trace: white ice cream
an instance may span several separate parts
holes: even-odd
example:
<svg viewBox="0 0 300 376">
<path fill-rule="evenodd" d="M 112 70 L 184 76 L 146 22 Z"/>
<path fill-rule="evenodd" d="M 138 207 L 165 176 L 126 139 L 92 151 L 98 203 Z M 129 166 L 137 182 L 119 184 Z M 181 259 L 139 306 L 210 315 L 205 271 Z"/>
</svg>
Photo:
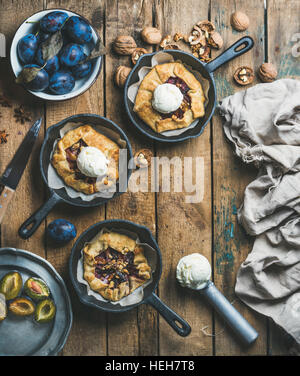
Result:
<svg viewBox="0 0 300 376">
<path fill-rule="evenodd" d="M 156 87 L 153 94 L 152 105 L 155 110 L 161 113 L 169 113 L 177 110 L 180 106 L 183 100 L 183 95 L 178 87 L 172 84 L 166 83 L 160 85 Z"/>
<path fill-rule="evenodd" d="M 97 177 L 105 175 L 107 172 L 108 161 L 103 152 L 97 148 L 88 146 L 83 148 L 82 148 L 78 156 L 77 161 L 77 165 L 80 171 L 85 175 L 89 177 Z"/>
<path fill-rule="evenodd" d="M 198 253 L 194 253 L 189 255 L 185 256 L 179 260 L 177 267 L 176 273 L 176 277 L 181 286 L 197 290 L 205 287 L 211 276 L 211 267 L 209 262 L 206 257 Z"/>
</svg>

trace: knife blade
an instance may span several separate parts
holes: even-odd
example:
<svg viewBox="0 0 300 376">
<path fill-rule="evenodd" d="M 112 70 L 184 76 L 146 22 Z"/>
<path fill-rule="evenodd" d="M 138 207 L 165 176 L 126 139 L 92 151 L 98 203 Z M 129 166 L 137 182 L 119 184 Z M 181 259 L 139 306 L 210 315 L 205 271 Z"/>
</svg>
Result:
<svg viewBox="0 0 300 376">
<path fill-rule="evenodd" d="M 9 203 L 14 193 L 21 178 L 27 163 L 40 129 L 42 121 L 42 117 L 34 123 L 27 133 L 24 139 L 17 150 L 11 161 L 8 165 L 4 173 L 0 178 L 0 223 L 1 223 Z"/>
</svg>

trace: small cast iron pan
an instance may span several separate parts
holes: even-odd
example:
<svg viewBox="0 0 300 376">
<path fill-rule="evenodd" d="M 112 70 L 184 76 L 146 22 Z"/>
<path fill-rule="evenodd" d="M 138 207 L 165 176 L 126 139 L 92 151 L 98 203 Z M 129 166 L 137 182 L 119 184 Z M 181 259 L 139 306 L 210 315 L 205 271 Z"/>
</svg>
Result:
<svg viewBox="0 0 300 376">
<path fill-rule="evenodd" d="M 72 249 L 69 261 L 69 272 L 71 281 L 78 296 L 81 302 L 86 305 L 101 310 L 113 313 L 124 312 L 134 308 L 144 303 L 149 304 L 155 308 L 175 331 L 183 337 L 189 335 L 191 328 L 187 322 L 165 304 L 159 298 L 155 293 L 162 271 L 162 259 L 161 252 L 149 229 L 145 227 L 126 220 L 113 219 L 96 223 L 83 232 L 77 240 Z M 151 246 L 156 252 L 156 268 L 152 276 L 152 282 L 144 288 L 144 297 L 141 302 L 127 306 L 122 306 L 108 302 L 99 301 L 94 297 L 87 294 L 87 286 L 77 281 L 77 268 L 78 262 L 81 257 L 81 252 L 85 243 L 90 241 L 100 232 L 102 228 L 126 230 L 137 234 L 141 243 L 145 243 Z"/>
<path fill-rule="evenodd" d="M 250 50 L 254 46 L 254 42 L 252 38 L 247 36 L 240 39 L 216 58 L 208 63 L 204 63 L 191 54 L 180 50 L 165 50 L 164 52 L 168 53 L 173 56 L 175 61 L 179 60 L 189 66 L 194 70 L 199 72 L 202 76 L 209 81 L 208 102 L 206 106 L 205 116 L 199 119 L 198 124 L 192 128 L 179 135 L 167 137 L 154 131 L 143 121 L 139 117 L 133 110 L 134 105 L 128 98 L 128 88 L 133 84 L 139 81 L 138 73 L 141 68 L 145 66 L 151 66 L 151 59 L 157 52 L 142 55 L 130 73 L 127 79 L 124 90 L 124 99 L 126 111 L 130 120 L 141 133 L 147 137 L 160 142 L 171 143 L 180 142 L 188 139 L 197 137 L 201 135 L 212 116 L 216 107 L 216 87 L 213 75 L 213 72 L 222 65 Z"/>
<path fill-rule="evenodd" d="M 114 131 L 120 135 L 120 138 L 126 142 L 127 156 L 127 162 L 133 157 L 131 145 L 126 135 L 123 130 L 110 120 L 95 114 L 79 114 L 67 118 L 56 124 L 48 128 L 41 148 L 40 157 L 40 169 L 42 177 L 50 192 L 50 195 L 47 201 L 30 217 L 23 223 L 19 229 L 19 234 L 21 238 L 26 239 L 33 235 L 42 221 L 56 204 L 63 202 L 73 206 L 82 207 L 94 207 L 103 205 L 108 201 L 120 195 L 126 191 L 127 184 L 132 171 L 128 167 L 128 162 L 127 165 L 127 176 L 126 187 L 120 188 L 117 183 L 116 191 L 112 198 L 103 198 L 99 197 L 89 201 L 83 201 L 80 197 L 76 198 L 70 198 L 64 188 L 58 189 L 51 189 L 48 184 L 47 177 L 50 158 L 55 140 L 61 137 L 60 136 L 59 132 L 68 122 L 95 125 L 99 124 L 106 128 Z"/>
</svg>

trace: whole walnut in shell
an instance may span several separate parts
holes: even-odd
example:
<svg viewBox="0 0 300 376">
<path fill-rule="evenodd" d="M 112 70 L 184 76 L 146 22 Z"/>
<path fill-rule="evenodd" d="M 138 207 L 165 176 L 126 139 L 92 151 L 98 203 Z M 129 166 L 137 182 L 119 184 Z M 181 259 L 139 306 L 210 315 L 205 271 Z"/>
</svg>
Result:
<svg viewBox="0 0 300 376">
<path fill-rule="evenodd" d="M 114 42 L 113 45 L 115 52 L 116 52 L 121 55 L 130 55 L 133 53 L 137 46 L 135 40 L 130 36 L 125 35 L 121 35 L 117 37 Z"/>
<path fill-rule="evenodd" d="M 149 44 L 158 44 L 160 43 L 162 39 L 162 36 L 161 31 L 154 27 L 146 27 L 142 30 L 141 35 L 141 36 L 144 41 L 145 42 Z"/>
<path fill-rule="evenodd" d="M 124 66 L 119 66 L 116 71 L 115 73 L 114 80 L 115 78 L 115 83 L 121 88 L 125 86 L 125 83 L 128 76 L 132 69 L 128 67 Z"/>
<path fill-rule="evenodd" d="M 240 11 L 235 11 L 231 16 L 231 24 L 234 29 L 238 31 L 244 31 L 249 28 L 250 22 L 248 16 L 244 13 Z"/>
<path fill-rule="evenodd" d="M 273 64 L 269 63 L 263 63 L 260 67 L 258 71 L 258 75 L 261 81 L 264 82 L 271 82 L 275 80 L 277 76 L 278 73 L 276 68 Z"/>
</svg>

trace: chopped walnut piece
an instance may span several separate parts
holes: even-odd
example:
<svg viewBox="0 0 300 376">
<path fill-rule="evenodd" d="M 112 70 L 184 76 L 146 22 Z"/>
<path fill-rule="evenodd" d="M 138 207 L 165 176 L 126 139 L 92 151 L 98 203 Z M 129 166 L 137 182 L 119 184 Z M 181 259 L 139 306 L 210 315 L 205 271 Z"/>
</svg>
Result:
<svg viewBox="0 0 300 376">
<path fill-rule="evenodd" d="M 179 46 L 175 44 L 169 44 L 165 46 L 164 49 L 166 49 L 173 50 L 171 49 L 178 50 L 179 48 Z"/>
<path fill-rule="evenodd" d="M 184 39 L 185 36 L 182 34 L 177 32 L 177 34 L 176 32 L 173 38 L 174 41 L 177 42 Z"/>
<path fill-rule="evenodd" d="M 170 35 L 168 35 L 164 37 L 160 43 L 160 45 L 159 46 L 164 49 L 166 49 L 164 48 L 172 42 L 172 36 Z"/>
<path fill-rule="evenodd" d="M 252 82 L 254 78 L 254 73 L 252 68 L 245 66 L 244 66 L 237 69 L 234 74 L 234 78 L 237 83 L 244 86 L 249 84 L 252 83 Z"/>
<path fill-rule="evenodd" d="M 131 56 L 131 60 L 134 65 L 136 64 L 138 60 L 142 55 L 147 53 L 148 51 L 146 49 L 142 48 L 136 48 L 132 54 Z"/>
<path fill-rule="evenodd" d="M 141 149 L 135 154 L 134 159 L 135 163 L 138 168 L 142 168 L 149 167 L 151 163 L 152 153 L 152 151 L 148 149 Z"/>
<path fill-rule="evenodd" d="M 3 131 L 0 131 L 0 144 L 7 143 L 7 139 L 8 135 L 5 130 L 1 130 Z"/>
</svg>

